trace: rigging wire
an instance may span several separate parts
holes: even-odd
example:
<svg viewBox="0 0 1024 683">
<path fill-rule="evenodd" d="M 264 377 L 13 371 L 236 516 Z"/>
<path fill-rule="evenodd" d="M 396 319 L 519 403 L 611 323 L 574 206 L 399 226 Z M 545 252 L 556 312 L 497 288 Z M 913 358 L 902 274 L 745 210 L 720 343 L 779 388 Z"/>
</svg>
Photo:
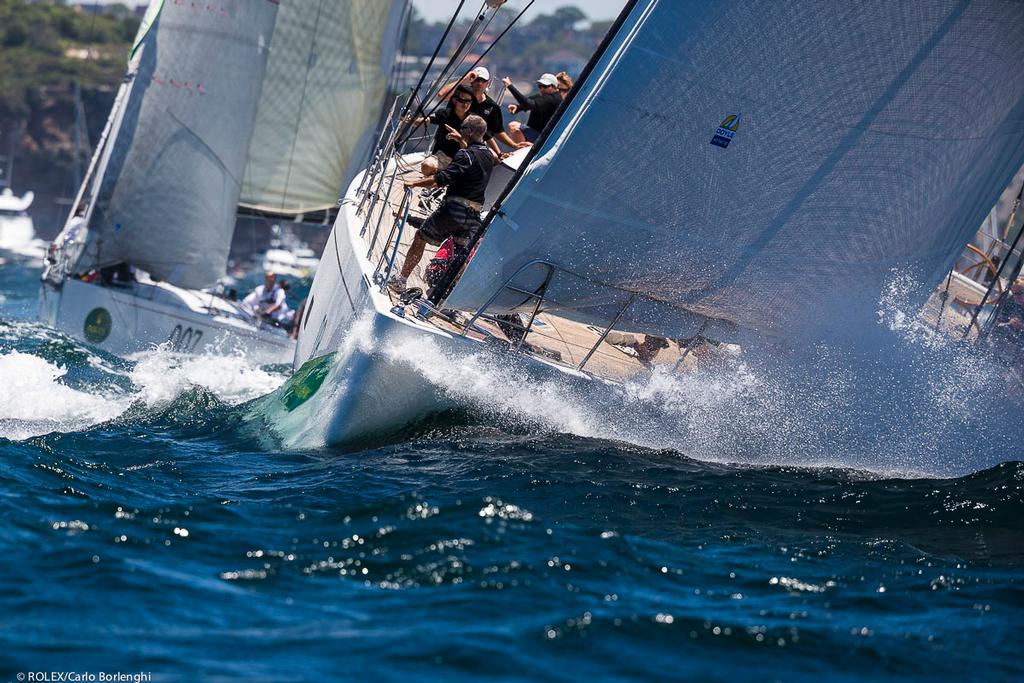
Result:
<svg viewBox="0 0 1024 683">
<path fill-rule="evenodd" d="M 459 53 L 455 53 L 449 63 L 449 65 L 443 73 L 435 80 L 435 86 L 440 86 L 441 83 L 448 78 L 453 78 L 455 73 L 464 65 L 470 49 L 476 46 L 489 27 L 491 22 L 497 15 L 497 11 L 493 11 L 484 23 L 464 54 L 459 58 L 457 63 L 454 62 Z M 434 104 L 430 111 L 425 113 L 427 116 L 431 115 L 443 106 L 447 106 L 447 99 L 439 99 Z M 436 92 L 432 92 L 425 100 L 430 101 L 435 95 L 439 95 L 441 90 L 445 87 L 437 87 Z M 473 71 L 480 60 L 479 57 L 466 73 Z M 474 29 L 472 27 L 467 34 L 467 39 Z M 459 83 L 455 81 L 455 86 Z"/>
<path fill-rule="evenodd" d="M 480 54 L 467 71 L 473 71 L 487 55 L 530 8 L 536 0 L 530 0 L 523 8 L 510 22 L 487 48 Z M 442 77 L 450 71 L 454 71 L 465 62 L 464 58 L 460 59 L 456 65 L 455 60 L 459 52 L 455 53 L 442 72 Z M 473 45 L 477 43 L 499 11 L 497 7 L 491 14 L 483 28 L 474 40 Z M 418 117 L 434 94 L 421 98 L 421 103 L 416 113 Z M 443 105 L 441 101 L 435 103 L 428 115 L 433 113 Z M 406 133 L 403 143 L 412 135 L 413 126 Z M 441 76 L 435 81 L 435 85 L 441 81 Z M 472 33 L 473 27 L 467 33 L 467 37 Z M 456 68 L 451 68 L 454 64 Z"/>
<path fill-rule="evenodd" d="M 284 215 L 285 205 L 287 200 L 291 174 L 293 169 L 295 153 L 298 140 L 298 132 L 302 119 L 311 70 L 315 60 L 317 45 L 317 39 L 324 0 L 321 0 L 317 7 L 317 13 L 314 23 L 303 81 L 295 127 L 290 148 L 288 164 L 282 194 L 280 212 Z"/>
<path fill-rule="evenodd" d="M 482 53 L 472 65 L 470 70 L 474 69 L 500 41 L 504 36 L 518 21 L 530 8 L 534 4 L 535 0 L 530 0 L 518 14 L 512 20 L 506 27 Z"/>
<path fill-rule="evenodd" d="M 1010 256 L 1016 251 L 1019 242 L 1024 234 L 1024 223 L 1022 223 L 1010 247 L 1006 257 L 1002 259 L 993 279 L 972 315 L 971 320 L 964 332 L 962 338 L 966 338 L 972 326 L 974 326 L 981 311 L 986 304 L 995 286 L 999 282 Z M 1014 203 L 1014 209 L 1011 213 L 1008 226 L 1014 221 L 1016 214 L 1020 207 L 1021 201 L 1024 196 L 1024 183 L 1023 181 Z M 1004 300 L 1009 288 L 1003 290 L 994 303 L 994 310 L 986 325 L 987 329 L 994 320 L 996 312 Z M 1024 258 L 1018 258 L 1018 262 L 1014 268 L 1014 274 L 1010 279 L 1011 287 L 1013 281 L 1019 276 L 1021 269 L 1024 264 Z"/>
<path fill-rule="evenodd" d="M 433 65 L 443 45 L 455 23 L 464 5 L 466 0 L 460 0 L 459 4 L 441 37 L 438 42 L 428 63 L 421 74 L 416 86 L 413 89 L 410 97 L 403 109 L 400 118 L 406 117 L 412 104 L 421 88 L 426 77 Z"/>
<path fill-rule="evenodd" d="M 941 303 L 939 312 L 935 324 L 935 331 L 938 332 L 940 327 L 941 322 L 948 299 L 953 273 L 955 269 L 955 263 L 953 269 L 952 267 L 947 277 L 945 287 L 941 296 Z"/>
<path fill-rule="evenodd" d="M 438 76 L 433 79 L 424 92 L 420 92 L 420 88 L 424 79 L 428 74 L 433 62 L 433 58 L 427 66 L 421 78 L 416 90 L 413 91 L 411 99 L 418 97 L 419 103 L 413 115 L 409 118 L 410 122 L 408 127 L 396 142 L 396 147 L 404 146 L 416 128 L 411 122 L 425 113 L 424 109 L 440 88 L 440 85 L 451 71 L 453 63 L 466 47 L 483 16 L 485 4 L 483 4 L 477 14 L 470 27 L 452 55 L 442 68 Z M 447 32 L 442 38 L 435 51 L 441 48 L 446 37 Z"/>
</svg>

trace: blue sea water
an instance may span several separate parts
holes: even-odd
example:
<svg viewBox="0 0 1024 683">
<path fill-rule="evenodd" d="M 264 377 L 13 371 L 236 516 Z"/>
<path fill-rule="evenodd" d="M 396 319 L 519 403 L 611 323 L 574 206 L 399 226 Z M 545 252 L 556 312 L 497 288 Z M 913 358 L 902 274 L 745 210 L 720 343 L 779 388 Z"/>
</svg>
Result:
<svg viewBox="0 0 1024 683">
<path fill-rule="evenodd" d="M 886 438 L 848 440 L 843 427 L 851 389 L 836 388 L 801 421 L 783 387 L 749 414 L 728 401 L 708 409 L 708 396 L 684 385 L 703 412 L 689 413 L 673 446 L 588 432 L 572 420 L 500 419 L 473 410 L 420 425 L 399 439 L 355 453 L 324 448 L 294 451 L 279 448 L 259 417 L 260 398 L 284 382 L 286 368 L 253 368 L 242 359 L 180 358 L 155 353 L 128 361 L 104 354 L 34 323 L 38 269 L 7 264 L 0 271 L 0 511 L 0 681 L 28 672 L 148 672 L 154 680 L 647 680 L 1022 680 L 1024 671 L 1017 648 L 1024 626 L 1024 472 L 1019 441 L 975 438 L 990 431 L 955 409 L 989 386 L 939 386 L 929 398 L 910 403 L 938 414 L 929 424 L 879 424 Z"/>
</svg>

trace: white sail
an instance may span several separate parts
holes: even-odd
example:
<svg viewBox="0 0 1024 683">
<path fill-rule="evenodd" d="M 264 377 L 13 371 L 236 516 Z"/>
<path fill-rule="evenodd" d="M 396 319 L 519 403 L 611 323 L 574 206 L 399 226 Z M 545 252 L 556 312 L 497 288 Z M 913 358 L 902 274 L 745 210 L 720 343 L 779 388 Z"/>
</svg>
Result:
<svg viewBox="0 0 1024 683">
<path fill-rule="evenodd" d="M 282 4 L 271 43 L 271 53 L 244 180 L 241 203 L 250 209 L 283 214 L 299 214 L 333 207 L 343 186 L 365 161 L 384 98 L 408 4 L 407 0 L 313 0 Z"/>
<path fill-rule="evenodd" d="M 100 154 L 98 189 L 88 222 L 88 242 L 74 270 L 80 272 L 125 261 L 149 272 L 153 277 L 195 290 L 212 284 L 223 275 L 235 221 L 236 206 L 266 64 L 267 46 L 272 33 L 278 5 L 277 0 L 222 0 L 216 3 L 152 2 L 132 52 L 125 91 L 113 116 L 110 136 Z"/>
<path fill-rule="evenodd" d="M 928 288 L 943 276 L 1024 159 L 1024 3 L 1001 0 L 945 0 L 901 2 L 639 0 L 493 221 L 446 306 L 467 310 L 479 309 L 524 263 L 541 258 L 577 275 L 556 272 L 547 291 L 548 308 L 604 326 L 635 293 L 618 326 L 678 337 L 694 333 L 711 318 L 772 335 L 820 332 L 827 320 L 841 324 L 868 319 L 893 268 L 909 270 Z M 530 267 L 515 281 L 522 289 L 539 287 L 547 267 Z M 491 310 L 510 310 L 534 302 L 509 292 Z"/>
</svg>

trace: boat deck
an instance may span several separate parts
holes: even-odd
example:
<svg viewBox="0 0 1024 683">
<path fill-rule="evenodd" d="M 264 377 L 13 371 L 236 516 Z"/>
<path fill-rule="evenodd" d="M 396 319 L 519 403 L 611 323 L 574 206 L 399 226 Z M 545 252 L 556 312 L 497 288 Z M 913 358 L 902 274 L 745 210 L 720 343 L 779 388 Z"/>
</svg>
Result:
<svg viewBox="0 0 1024 683">
<path fill-rule="evenodd" d="M 739 354 L 739 346 L 725 344 L 697 343 L 692 349 L 671 339 L 647 364 L 641 361 L 635 349 L 620 343 L 622 335 L 630 335 L 635 342 L 643 342 L 646 335 L 626 329 L 616 329 L 619 339 L 612 334 L 598 345 L 603 330 L 555 315 L 542 308 L 520 350 L 548 361 L 575 368 L 595 349 L 583 368 L 589 373 L 616 381 L 623 381 L 659 366 L 675 372 L 693 372 L 703 365 L 713 364 L 724 356 Z M 373 264 L 383 263 L 385 271 L 400 213 L 403 209 L 404 181 L 421 179 L 418 163 L 408 158 L 401 160 L 393 183 L 383 182 L 382 189 L 390 188 L 385 197 L 374 205 L 367 201 L 364 211 L 372 209 L 371 214 L 363 223 L 367 228 L 363 237 L 367 245 L 374 244 L 369 256 Z M 920 314 L 920 319 L 927 324 L 936 324 L 941 319 L 941 325 L 953 334 L 968 329 L 973 308 L 981 298 L 978 285 L 961 276 L 951 278 L 946 304 L 941 306 L 941 294 L 945 287 L 944 281 Z M 429 324 L 453 334 L 462 334 L 482 342 L 515 343 L 492 318 L 481 316 L 467 333 L 466 326 L 473 313 L 446 312 L 427 317 Z M 439 202 L 425 197 L 426 191 L 416 188 L 409 213 L 410 217 L 426 218 Z M 409 278 L 407 285 L 427 291 L 428 287 L 423 278 L 425 268 L 437 248 L 428 244 L 422 259 Z M 416 229 L 406 224 L 400 239 L 395 269 L 399 268 L 412 241 Z M 416 315 L 416 303 L 405 306 L 407 315 Z M 389 290 L 388 294 L 394 306 L 400 304 L 399 297 Z M 389 164 L 387 175 L 396 169 Z M 522 314 L 523 324 L 530 316 Z M 967 335 L 976 335 L 973 328 Z"/>
<path fill-rule="evenodd" d="M 574 367 L 579 365 L 599 340 L 603 330 L 545 312 L 542 307 L 520 350 L 548 361 Z M 671 340 L 646 366 L 639 358 L 635 350 L 625 345 L 614 345 L 605 340 L 596 349 L 585 365 L 585 370 L 591 374 L 618 381 L 624 381 L 655 366 L 662 366 L 680 372 L 694 371 L 702 360 L 707 360 L 713 349 L 703 344 L 693 351 Z M 417 164 L 406 165 L 402 162 L 386 200 L 377 202 L 364 224 L 368 227 L 363 237 L 367 244 L 373 244 L 370 260 L 376 264 L 389 257 L 384 250 L 393 247 L 393 236 L 389 234 L 402 207 L 404 192 L 403 182 L 422 178 Z M 483 342 L 512 342 L 493 320 L 482 315 L 465 335 Z M 453 315 L 433 315 L 428 318 L 429 323 L 450 333 L 462 334 L 472 315 L 459 311 Z M 425 268 L 437 249 L 428 244 L 423 257 L 408 279 L 407 286 L 429 289 L 423 278 Z M 426 218 L 436 205 L 420 199 L 425 192 L 415 189 L 409 215 Z M 399 244 L 395 270 L 400 266 L 412 241 L 416 229 L 406 224 Z M 623 334 L 631 334 L 637 342 L 644 342 L 645 335 L 627 330 L 615 330 Z M 396 305 L 400 303 L 397 295 L 389 291 L 390 300 Z M 407 315 L 415 315 L 416 305 L 407 306 Z M 522 314 L 524 325 L 529 314 Z M 370 210 L 368 201 L 364 211 Z"/>
</svg>

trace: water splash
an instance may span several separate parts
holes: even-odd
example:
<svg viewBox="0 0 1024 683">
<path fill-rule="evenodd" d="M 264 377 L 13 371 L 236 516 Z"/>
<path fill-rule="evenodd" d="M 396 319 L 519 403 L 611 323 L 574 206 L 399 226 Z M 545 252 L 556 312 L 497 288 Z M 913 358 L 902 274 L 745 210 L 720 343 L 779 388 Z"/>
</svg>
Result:
<svg viewBox="0 0 1024 683">
<path fill-rule="evenodd" d="M 173 353 L 159 349 L 138 354 L 128 362 L 99 356 L 64 338 L 55 340 L 44 335 L 46 341 L 29 353 L 15 350 L 0 356 L 0 384 L 7 389 L 0 398 L 0 437 L 21 440 L 48 433 L 78 431 L 115 419 L 137 403 L 149 411 L 163 409 L 184 393 L 194 388 L 204 389 L 227 405 L 237 405 L 272 391 L 286 379 L 286 372 L 255 366 L 243 356 L 195 356 Z"/>
<path fill-rule="evenodd" d="M 5 389 L 0 394 L 0 435 L 13 440 L 21 440 L 52 431 L 76 431 L 114 418 L 128 408 L 132 400 L 111 387 L 97 387 L 90 391 L 71 388 L 62 382 L 68 371 L 66 367 L 57 365 L 34 355 L 15 351 L 0 356 L 0 383 Z"/>
<path fill-rule="evenodd" d="M 465 346 L 428 334 L 402 334 L 384 341 L 375 339 L 369 319 L 364 319 L 347 334 L 334 362 L 342 367 L 351 353 L 370 354 L 391 368 L 385 373 L 393 384 L 382 391 L 404 392 L 425 383 L 442 397 L 437 405 L 467 412 L 471 421 L 512 431 L 529 430 L 617 440 L 648 447 L 672 449 L 701 460 L 774 465 L 854 467 L 889 474 L 950 476 L 979 470 L 1018 457 L 1024 430 L 1013 416 L 1023 406 L 1019 394 L 1008 393 L 1006 369 L 981 347 L 965 344 L 919 319 L 913 307 L 920 285 L 897 272 L 878 305 L 879 325 L 842 343 L 834 341 L 807 346 L 799 351 L 749 347 L 742 358 L 726 358 L 716 367 L 685 375 L 661 368 L 620 385 L 585 379 L 557 371 L 537 372 L 537 364 L 479 346 L 467 352 Z M 285 427 L 286 443 L 300 447 L 322 447 L 332 415 L 331 401 L 349 389 L 343 372 L 327 380 L 316 415 L 290 415 L 293 424 Z"/>
<path fill-rule="evenodd" d="M 136 363 L 130 372 L 131 381 L 140 389 L 136 397 L 151 406 L 167 403 L 192 387 L 204 388 L 229 405 L 236 405 L 273 391 L 283 382 L 286 376 L 283 372 L 275 372 L 254 364 L 243 355 L 239 354 L 220 356 L 179 354 L 160 349 L 131 356 Z"/>
</svg>

